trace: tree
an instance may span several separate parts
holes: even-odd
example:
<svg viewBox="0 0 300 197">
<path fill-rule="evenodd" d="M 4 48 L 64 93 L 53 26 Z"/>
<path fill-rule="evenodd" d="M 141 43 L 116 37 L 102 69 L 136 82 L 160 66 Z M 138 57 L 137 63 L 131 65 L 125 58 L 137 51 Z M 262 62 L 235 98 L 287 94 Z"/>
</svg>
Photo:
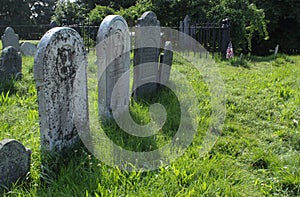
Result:
<svg viewBox="0 0 300 197">
<path fill-rule="evenodd" d="M 75 24 L 85 20 L 88 16 L 88 10 L 86 6 L 80 6 L 78 3 L 74 2 L 70 2 L 70 0 L 66 0 L 68 1 L 59 1 L 56 3 L 56 7 L 53 15 L 52 18 L 54 20 L 60 25 L 69 24 Z"/>
<path fill-rule="evenodd" d="M 94 9 L 90 11 L 88 15 L 89 17 L 90 22 L 94 25 L 100 25 L 100 24 L 104 18 L 108 15 L 114 14 L 115 11 L 111 8 L 110 7 L 102 6 L 97 5 Z"/>
<path fill-rule="evenodd" d="M 55 7 L 55 0 L 45 0 L 41 1 L 31 0 L 31 2 L 29 4 L 31 12 L 31 19 L 33 20 L 34 24 L 49 24 L 51 20 L 51 16 L 53 15 Z"/>
<path fill-rule="evenodd" d="M 20 24 L 24 25 L 29 24 L 32 22 L 30 18 L 31 16 L 31 11 L 30 9 L 28 0 L 1 0 L 0 3 L 0 24 L 3 25 L 13 25 L 17 24 L 20 25 Z"/>
<path fill-rule="evenodd" d="M 126 9 L 122 9 L 122 7 L 116 14 L 123 16 L 126 21 L 127 21 L 128 25 L 132 27 L 133 26 L 135 25 L 137 20 L 144 12 L 152 10 L 153 8 L 151 1 L 147 0 L 138 0 L 135 5 L 130 7 Z"/>
<path fill-rule="evenodd" d="M 281 45 L 280 46 L 280 50 L 283 52 L 292 54 L 293 53 L 300 53 L 300 30 L 299 32 L 300 26 L 300 1 L 298 0 L 275 1 L 271 0 L 266 0 L 262 1 L 256 0 L 252 0 L 259 8 L 263 9 L 269 22 L 267 27 L 270 37 L 267 41 L 255 38 L 254 40 L 255 44 L 254 49 L 256 53 L 261 55 L 265 55 L 269 53 L 269 49 L 274 49 L 277 44 Z"/>
</svg>

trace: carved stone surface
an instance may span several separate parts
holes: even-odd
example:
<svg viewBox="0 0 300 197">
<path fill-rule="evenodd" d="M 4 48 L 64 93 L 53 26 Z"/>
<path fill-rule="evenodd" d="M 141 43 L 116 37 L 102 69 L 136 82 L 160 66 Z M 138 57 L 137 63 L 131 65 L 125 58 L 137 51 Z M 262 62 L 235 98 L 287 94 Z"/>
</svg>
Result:
<svg viewBox="0 0 300 197">
<path fill-rule="evenodd" d="M 21 46 L 20 48 L 23 55 L 26 56 L 34 56 L 37 50 L 37 47 L 33 44 L 29 42 L 24 42 Z"/>
<path fill-rule="evenodd" d="M 24 179 L 30 170 L 30 161 L 31 151 L 23 146 L 21 143 L 15 140 L 8 139 L 4 139 L 6 140 L 0 141 L 0 191 L 2 186 L 9 187 L 16 182 Z"/>
<path fill-rule="evenodd" d="M 158 79 L 158 62 L 160 50 L 160 44 L 161 40 L 160 35 L 160 23 L 157 19 L 156 14 L 150 11 L 149 12 L 145 12 L 142 16 L 138 21 L 138 25 L 136 29 L 135 40 L 134 66 L 134 79 L 133 90 L 135 98 L 142 96 L 145 94 L 150 94 L 156 91 Z"/>
<path fill-rule="evenodd" d="M 2 39 L 2 47 L 3 49 L 9 46 L 13 46 L 17 51 L 20 51 L 19 39 L 19 35 L 15 33 L 14 29 L 10 27 L 7 27 L 5 30 L 4 34 L 1 39 Z"/>
<path fill-rule="evenodd" d="M 130 76 L 129 72 L 130 64 L 130 38 L 128 26 L 126 22 L 123 17 L 116 15 L 108 15 L 103 21 L 100 26 L 97 37 L 97 59 L 99 74 L 99 81 L 98 85 L 99 97 L 99 115 L 101 116 L 106 115 L 104 116 L 110 117 L 112 111 L 119 113 L 123 112 L 129 104 L 130 92 Z M 120 79 L 122 79 L 122 84 L 120 81 L 118 84 L 121 86 L 116 86 Z M 115 92 L 115 97 L 112 97 L 113 89 Z"/>
<path fill-rule="evenodd" d="M 87 84 L 87 75 L 86 71 L 87 65 L 87 59 L 83 41 L 79 34 L 73 29 L 65 27 L 57 27 L 48 31 L 41 40 L 38 46 L 38 50 L 35 57 L 34 68 L 34 76 L 36 83 L 38 97 L 41 140 L 41 144 L 42 150 L 58 151 L 64 148 L 71 147 L 78 139 L 78 132 L 75 120 L 80 120 L 82 124 L 88 124 Z M 77 111 L 73 111 L 76 107 Z"/>
<path fill-rule="evenodd" d="M 164 49 L 164 51 L 163 55 L 161 59 L 161 63 L 159 68 L 160 84 L 164 85 L 168 82 L 170 77 L 171 69 L 173 58 L 173 52 L 172 45 L 171 41 L 166 41 Z"/>
<path fill-rule="evenodd" d="M 20 53 L 13 47 L 11 46 L 7 46 L 2 52 L 0 59 L 0 80 L 3 80 L 13 78 L 17 78 L 21 77 L 22 69 L 22 57 Z"/>
</svg>

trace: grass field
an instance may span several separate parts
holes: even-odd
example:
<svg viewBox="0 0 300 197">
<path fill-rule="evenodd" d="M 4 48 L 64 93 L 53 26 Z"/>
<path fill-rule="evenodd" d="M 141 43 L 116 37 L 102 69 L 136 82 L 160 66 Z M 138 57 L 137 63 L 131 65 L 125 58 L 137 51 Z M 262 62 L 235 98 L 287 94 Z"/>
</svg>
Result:
<svg viewBox="0 0 300 197">
<path fill-rule="evenodd" d="M 27 182 L 17 185 L 3 195 L 6 196 L 178 196 L 300 196 L 300 134 L 297 122 L 300 118 L 300 56 L 290 56 L 280 55 L 276 57 L 246 57 L 242 60 L 237 58 L 229 61 L 222 61 L 216 60 L 218 69 L 224 81 L 226 90 L 226 117 L 222 132 L 215 145 L 209 152 L 202 157 L 198 156 L 204 132 L 209 128 L 211 109 L 209 97 L 209 90 L 201 75 L 181 57 L 175 56 L 173 69 L 185 75 L 195 89 L 197 100 L 201 113 L 195 120 L 199 125 L 195 138 L 183 156 L 171 164 L 149 172 L 129 172 L 107 166 L 89 153 L 83 148 L 77 148 L 67 157 L 55 162 L 52 167 L 57 171 L 46 170 L 42 172 L 41 167 L 37 99 L 35 85 L 33 78 L 33 57 L 23 57 L 23 80 L 0 85 L 0 139 L 9 138 L 16 139 L 32 150 L 31 170 Z M 152 150 L 169 142 L 176 131 L 178 124 L 178 109 L 172 99 L 172 94 L 166 90 L 161 90 L 158 98 L 137 102 L 132 101 L 131 110 L 132 116 L 137 122 L 146 123 L 150 120 L 147 107 L 149 102 L 157 101 L 166 105 L 166 110 L 169 115 L 166 124 L 161 131 L 153 137 L 142 139 L 131 137 L 123 132 L 113 123 L 105 128 L 108 135 L 118 144 L 129 149 L 140 151 Z M 95 97 L 95 80 L 94 53 L 89 54 L 90 97 Z"/>
</svg>

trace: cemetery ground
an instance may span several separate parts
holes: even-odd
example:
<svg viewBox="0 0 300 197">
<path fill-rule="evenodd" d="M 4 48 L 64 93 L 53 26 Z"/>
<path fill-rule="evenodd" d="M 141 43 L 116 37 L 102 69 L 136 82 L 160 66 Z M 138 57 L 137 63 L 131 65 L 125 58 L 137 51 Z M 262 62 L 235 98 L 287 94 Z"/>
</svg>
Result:
<svg viewBox="0 0 300 197">
<path fill-rule="evenodd" d="M 300 56 L 289 56 L 283 55 L 264 57 L 245 56 L 243 60 L 236 58 L 229 61 L 223 61 L 216 59 L 217 65 L 225 83 L 226 91 L 226 118 L 221 134 L 213 148 L 203 157 L 199 156 L 203 135 L 208 128 L 211 109 L 209 97 L 209 91 L 200 74 L 180 56 L 175 54 L 173 68 L 186 76 L 194 88 L 198 98 L 201 113 L 197 120 L 199 127 L 193 142 L 182 157 L 172 164 L 151 172 L 128 172 L 107 166 L 88 153 L 84 148 L 78 148 L 67 156 L 59 159 L 50 166 L 45 166 L 41 171 L 40 138 L 38 115 L 37 94 L 33 77 L 33 57 L 23 57 L 22 80 L 2 84 L 0 88 L 0 139 L 10 138 L 18 140 L 32 150 L 31 171 L 26 181 L 6 192 L 3 196 L 203 196 L 295 196 L 300 195 L 300 136 L 298 124 L 300 117 Z M 178 121 L 178 107 L 171 94 L 166 90 L 161 90 L 158 94 L 158 101 L 165 105 L 168 113 L 168 121 L 163 130 L 156 135 L 145 139 L 131 138 L 123 132 L 113 123 L 106 125 L 105 129 L 107 134 L 118 144 L 133 150 L 142 151 L 155 149 L 169 142 L 176 131 L 176 125 Z M 131 102 L 131 113 L 136 122 L 145 123 L 150 120 L 148 112 L 147 101 Z M 97 93 L 93 84 L 97 84 L 96 79 L 95 52 L 89 52 L 89 97 L 96 97 Z"/>
</svg>

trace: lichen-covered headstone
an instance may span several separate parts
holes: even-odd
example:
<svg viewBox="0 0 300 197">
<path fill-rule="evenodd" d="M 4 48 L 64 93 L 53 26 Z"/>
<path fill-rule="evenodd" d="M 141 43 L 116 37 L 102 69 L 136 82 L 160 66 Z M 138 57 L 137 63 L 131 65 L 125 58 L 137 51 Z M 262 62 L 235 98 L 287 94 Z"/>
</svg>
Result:
<svg viewBox="0 0 300 197">
<path fill-rule="evenodd" d="M 138 24 L 136 28 L 135 41 L 134 64 L 134 79 L 133 90 L 135 98 L 139 97 L 143 97 L 143 95 L 148 94 L 154 93 L 156 91 L 158 79 L 158 62 L 160 50 L 160 44 L 161 40 L 160 35 L 160 23 L 157 19 L 157 17 L 155 13 L 151 11 L 144 13 L 140 19 L 138 19 Z"/>
<path fill-rule="evenodd" d="M 13 46 L 17 51 L 20 51 L 19 39 L 19 35 L 15 33 L 14 29 L 10 27 L 7 27 L 5 30 L 4 35 L 2 37 L 2 47 L 3 49 L 9 46 Z"/>
<path fill-rule="evenodd" d="M 173 52 L 172 45 L 171 41 L 166 41 L 164 49 L 164 52 L 162 56 L 161 57 L 161 63 L 159 69 L 160 84 L 163 85 L 167 84 L 167 81 L 168 83 L 170 77 L 171 69 L 173 58 Z"/>
<path fill-rule="evenodd" d="M 13 47 L 12 46 L 8 46 L 2 51 L 0 59 L 0 81 L 2 80 L 6 80 L 12 78 L 20 78 L 22 74 L 22 57 L 20 53 Z"/>
<path fill-rule="evenodd" d="M 24 179 L 30 170 L 30 164 L 31 150 L 30 150 L 26 148 L 19 142 L 15 140 L 7 139 L 0 141 L 0 190 L 1 192 L 1 187 L 9 188 L 10 186 L 18 181 L 20 181 Z"/>
<path fill-rule="evenodd" d="M 34 56 L 37 50 L 37 47 L 33 44 L 29 42 L 24 42 L 21 46 L 20 48 L 23 55 L 26 56 Z"/>
<path fill-rule="evenodd" d="M 120 16 L 116 15 L 108 15 L 102 22 L 99 28 L 97 39 L 97 59 L 99 74 L 99 82 L 98 86 L 99 96 L 99 115 L 102 116 L 110 117 L 112 111 L 117 113 L 121 113 L 126 109 L 129 104 L 130 93 L 130 76 L 129 72 L 130 64 L 130 38 L 128 26 L 124 18 Z M 119 82 L 119 86 L 116 87 L 117 82 L 122 78 L 122 82 Z M 115 96 L 113 97 L 111 96 L 114 89 Z"/>
<path fill-rule="evenodd" d="M 65 148 L 70 148 L 78 141 L 79 137 L 75 120 L 80 120 L 82 124 L 88 124 L 87 84 L 87 75 L 86 71 L 87 65 L 87 59 L 83 41 L 79 34 L 73 29 L 66 27 L 57 27 L 48 31 L 41 40 L 38 46 L 38 50 L 35 57 L 34 68 L 34 76 L 36 83 L 38 98 L 39 111 L 41 147 L 43 151 L 59 151 Z"/>
</svg>

